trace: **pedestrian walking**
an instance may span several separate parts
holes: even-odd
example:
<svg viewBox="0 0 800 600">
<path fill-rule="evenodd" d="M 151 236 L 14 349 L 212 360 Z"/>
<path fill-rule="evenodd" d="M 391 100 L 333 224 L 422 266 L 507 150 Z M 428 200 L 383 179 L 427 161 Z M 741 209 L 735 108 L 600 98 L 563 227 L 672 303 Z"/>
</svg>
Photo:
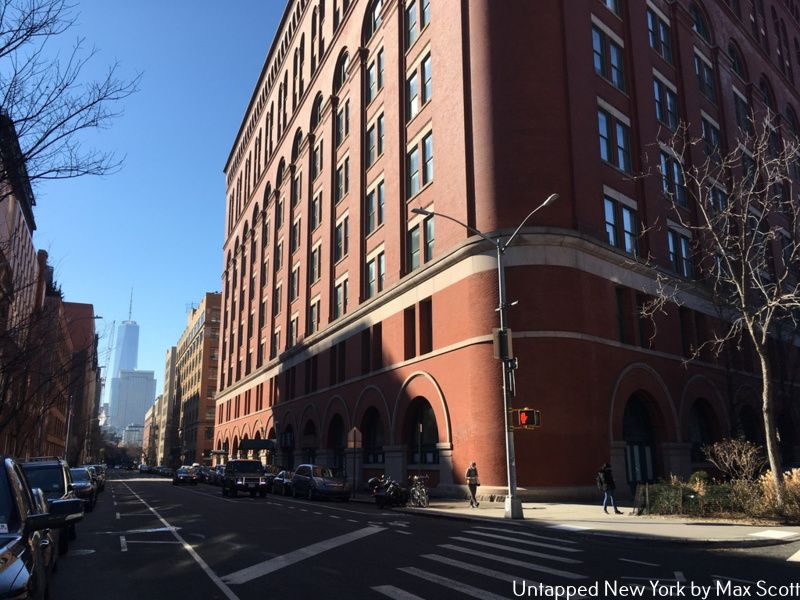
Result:
<svg viewBox="0 0 800 600">
<path fill-rule="evenodd" d="M 606 463 L 601 468 L 597 475 L 597 483 L 598 489 L 604 493 L 603 505 L 603 509 L 606 514 L 608 513 L 608 503 L 610 502 L 615 514 L 622 514 L 622 511 L 617 509 L 615 501 L 615 488 L 616 488 L 610 464 Z"/>
<path fill-rule="evenodd" d="M 476 494 L 477 488 L 480 484 L 476 462 L 472 461 L 466 472 L 465 476 L 470 494 L 470 505 L 472 508 L 476 508 L 480 505 L 476 498 Z"/>
</svg>

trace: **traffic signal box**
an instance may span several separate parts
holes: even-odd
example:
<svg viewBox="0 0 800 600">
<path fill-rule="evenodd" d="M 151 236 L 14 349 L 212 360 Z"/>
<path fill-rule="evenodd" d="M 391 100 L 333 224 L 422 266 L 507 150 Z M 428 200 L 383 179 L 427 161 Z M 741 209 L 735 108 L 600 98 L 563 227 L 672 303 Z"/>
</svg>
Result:
<svg viewBox="0 0 800 600">
<path fill-rule="evenodd" d="M 527 408 L 520 409 L 511 409 L 511 419 L 512 429 L 533 429 L 541 426 L 541 414 L 539 410 Z"/>
</svg>

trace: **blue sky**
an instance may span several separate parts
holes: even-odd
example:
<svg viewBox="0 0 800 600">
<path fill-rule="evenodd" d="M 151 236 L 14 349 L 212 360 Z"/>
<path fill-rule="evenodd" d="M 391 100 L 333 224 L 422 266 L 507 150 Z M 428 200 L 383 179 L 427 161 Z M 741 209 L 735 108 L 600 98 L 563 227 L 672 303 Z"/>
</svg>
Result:
<svg viewBox="0 0 800 600">
<path fill-rule="evenodd" d="M 222 171 L 285 5 L 284 0 L 173 0 L 165 1 L 79 0 L 76 5 L 78 24 L 59 39 L 57 45 L 71 45 L 79 36 L 98 51 L 87 74 L 99 78 L 111 63 L 119 60 L 121 76 L 130 78 L 142 72 L 141 91 L 124 101 L 124 114 L 107 129 L 85 137 L 87 143 L 126 157 L 122 171 L 102 178 L 94 177 L 44 183 L 37 188 L 35 247 L 47 251 L 67 301 L 93 303 L 99 320 L 101 365 L 105 363 L 112 323 L 127 319 L 130 292 L 133 287 L 133 319 L 140 324 L 139 369 L 154 370 L 162 391 L 165 350 L 177 341 L 186 324 L 187 306 L 200 300 L 205 291 L 219 291 L 225 214 L 225 181 Z"/>
</svg>

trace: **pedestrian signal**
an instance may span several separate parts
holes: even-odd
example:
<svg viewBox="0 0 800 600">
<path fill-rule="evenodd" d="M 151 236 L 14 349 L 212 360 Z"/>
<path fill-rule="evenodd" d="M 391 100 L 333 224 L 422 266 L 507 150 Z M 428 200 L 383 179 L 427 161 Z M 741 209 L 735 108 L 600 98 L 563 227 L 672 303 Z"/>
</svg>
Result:
<svg viewBox="0 0 800 600">
<path fill-rule="evenodd" d="M 532 429 L 541 426 L 541 414 L 539 410 L 527 408 L 521 409 L 512 409 L 512 427 L 518 429 Z"/>
</svg>

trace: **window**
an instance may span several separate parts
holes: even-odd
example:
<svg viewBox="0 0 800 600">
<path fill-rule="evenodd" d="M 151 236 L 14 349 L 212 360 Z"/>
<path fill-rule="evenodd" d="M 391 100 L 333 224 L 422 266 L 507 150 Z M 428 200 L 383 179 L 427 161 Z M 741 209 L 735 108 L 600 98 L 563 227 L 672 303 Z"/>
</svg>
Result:
<svg viewBox="0 0 800 600">
<path fill-rule="evenodd" d="M 601 0 L 602 3 L 610 10 L 619 16 L 621 7 L 620 6 L 621 0 Z"/>
<path fill-rule="evenodd" d="M 365 226 L 367 234 L 372 233 L 379 226 L 383 223 L 384 213 L 384 183 L 382 180 L 378 185 L 367 194 L 366 205 L 366 221 Z"/>
<path fill-rule="evenodd" d="M 701 123 L 705 154 L 716 161 L 720 161 L 720 135 L 719 128 L 705 117 L 701 117 Z"/>
<path fill-rule="evenodd" d="M 687 206 L 687 199 L 685 183 L 681 164 L 675 157 L 663 149 L 660 153 L 660 169 L 662 180 L 662 190 L 665 195 L 681 206 Z"/>
<path fill-rule="evenodd" d="M 290 233 L 290 254 L 295 252 L 299 249 L 300 245 L 301 231 L 301 219 L 297 219 L 293 224 Z"/>
<path fill-rule="evenodd" d="M 432 98 L 432 73 L 431 56 L 429 55 L 423 59 L 421 66 L 422 94 L 422 103 L 425 104 Z"/>
<path fill-rule="evenodd" d="M 275 257 L 275 263 L 274 261 L 276 271 L 280 270 L 282 266 L 282 256 L 283 242 L 279 241 L 276 246 Z"/>
<path fill-rule="evenodd" d="M 321 139 L 314 147 L 312 151 L 311 178 L 313 182 L 323 170 L 324 159 L 323 150 L 323 142 Z"/>
<path fill-rule="evenodd" d="M 422 0 L 422 7 L 420 19 L 420 29 L 424 29 L 430 21 L 431 17 L 431 0 Z"/>
<path fill-rule="evenodd" d="M 377 257 L 378 265 L 378 290 L 381 291 L 384 289 L 385 279 L 385 256 L 382 251 Z"/>
<path fill-rule="evenodd" d="M 335 191 L 336 195 L 335 199 L 336 203 L 340 202 L 349 191 L 349 156 L 341 163 L 337 169 L 336 176 L 336 189 Z"/>
<path fill-rule="evenodd" d="M 384 142 L 384 116 L 382 113 L 377 120 L 377 151 L 379 157 L 383 154 Z"/>
<path fill-rule="evenodd" d="M 734 105 L 737 125 L 741 134 L 746 135 L 752 133 L 752 122 L 750 116 L 750 110 L 747 101 L 736 93 L 734 93 Z"/>
<path fill-rule="evenodd" d="M 410 198 L 416 195 L 420 190 L 420 179 L 419 150 L 416 146 L 407 155 L 407 197 Z"/>
<path fill-rule="evenodd" d="M 309 268 L 309 279 L 311 283 L 313 283 L 319 280 L 321 276 L 321 247 L 319 245 L 312 249 L 311 254 Z"/>
<path fill-rule="evenodd" d="M 349 133 L 349 100 L 344 102 L 344 106 L 338 109 L 336 117 L 336 146 L 339 147 L 342 143 Z"/>
<path fill-rule="evenodd" d="M 694 66 L 700 92 L 711 102 L 716 102 L 716 92 L 715 88 L 713 67 L 696 53 L 694 59 Z"/>
<path fill-rule="evenodd" d="M 728 201 L 726 192 L 718 187 L 712 186 L 709 191 L 709 197 L 711 205 L 711 210 L 713 215 L 717 215 L 724 211 L 727 206 Z"/>
<path fill-rule="evenodd" d="M 429 133 L 424 137 L 422 146 L 423 148 L 423 185 L 429 184 L 433 179 L 433 142 L 432 133 Z"/>
<path fill-rule="evenodd" d="M 377 88 L 377 66 L 376 62 L 371 62 L 367 69 L 366 85 L 367 85 L 366 100 L 368 104 L 376 97 L 378 89 Z"/>
<path fill-rule="evenodd" d="M 280 314 L 282 301 L 281 303 L 282 288 L 280 284 L 276 286 L 275 291 L 273 297 L 273 316 L 276 316 Z"/>
<path fill-rule="evenodd" d="M 417 17 L 417 9 L 416 2 L 412 1 L 406 6 L 405 17 L 406 45 L 406 49 L 411 47 L 418 37 L 419 33 Z"/>
<path fill-rule="evenodd" d="M 744 63 L 740 52 L 733 42 L 730 42 L 728 48 L 728 54 L 730 58 L 733 72 L 737 74 L 741 79 L 746 79 Z"/>
<path fill-rule="evenodd" d="M 302 175 L 300 172 L 293 180 L 291 199 L 292 201 L 292 206 L 296 206 L 300 201 L 302 197 Z"/>
<path fill-rule="evenodd" d="M 707 42 L 711 43 L 710 31 L 704 15 L 698 6 L 694 2 L 688 7 L 693 20 L 693 30 L 696 33 Z"/>
<path fill-rule="evenodd" d="M 276 330 L 272 335 L 270 353 L 270 357 L 273 358 L 277 355 L 280 349 L 280 330 Z"/>
<path fill-rule="evenodd" d="M 595 71 L 599 75 L 610 81 L 614 86 L 621 90 L 625 91 L 624 64 L 624 53 L 622 47 L 611 39 L 612 38 L 595 25 L 592 29 L 593 58 Z"/>
<path fill-rule="evenodd" d="M 382 90 L 384 82 L 384 51 L 382 47 L 378 53 L 376 61 L 377 67 L 377 84 L 378 90 Z"/>
<path fill-rule="evenodd" d="M 337 262 L 348 254 L 349 232 L 349 218 L 345 217 L 336 227 L 335 231 L 334 248 L 334 262 Z"/>
<path fill-rule="evenodd" d="M 316 229 L 318 225 L 322 222 L 322 191 L 319 191 L 312 199 L 310 219 L 310 225 L 312 231 Z"/>
<path fill-rule="evenodd" d="M 609 113 L 602 109 L 598 109 L 598 123 L 600 143 L 600 152 L 602 160 L 618 168 L 626 173 L 632 173 L 629 127 L 615 118 Z"/>
<path fill-rule="evenodd" d="M 678 121 L 677 94 L 658 78 L 654 78 L 653 83 L 654 94 L 656 113 L 657 119 L 664 125 L 673 130 L 677 129 Z"/>
<path fill-rule="evenodd" d="M 300 269 L 299 265 L 292 270 L 290 274 L 289 285 L 289 301 L 292 302 L 298 298 L 299 294 Z"/>
<path fill-rule="evenodd" d="M 407 271 L 410 272 L 416 269 L 420 266 L 420 231 L 419 224 L 411 229 L 408 233 L 407 243 L 408 247 L 407 254 Z"/>
<path fill-rule="evenodd" d="M 365 292 L 366 298 L 371 298 L 377 293 L 377 264 L 375 259 L 367 262 L 366 271 L 367 271 L 366 282 L 366 288 Z"/>
<path fill-rule="evenodd" d="M 415 117 L 419 110 L 418 78 L 416 71 L 407 79 L 406 86 L 406 95 L 407 101 L 406 108 L 407 120 L 409 121 Z"/>
<path fill-rule="evenodd" d="M 606 195 L 604 199 L 605 228 L 606 230 L 607 242 L 611 245 L 622 249 L 629 254 L 638 255 L 638 245 L 637 214 L 636 210 Z"/>
<path fill-rule="evenodd" d="M 647 15 L 648 37 L 650 47 L 656 51 L 665 61 L 672 63 L 673 59 L 672 52 L 670 26 L 651 9 L 647 8 Z"/>
<path fill-rule="evenodd" d="M 377 134 L 376 125 L 373 125 L 367 129 L 367 167 L 372 166 L 377 158 Z"/>
<path fill-rule="evenodd" d="M 308 333 L 312 334 L 319 330 L 320 314 L 320 300 L 318 299 L 311 303 L 309 307 L 308 322 Z"/>
<path fill-rule="evenodd" d="M 338 318 L 346 314 L 347 310 L 348 280 L 346 279 L 335 286 L 334 293 L 334 318 Z"/>
<path fill-rule="evenodd" d="M 279 199 L 276 203 L 276 215 L 275 222 L 276 230 L 282 228 L 283 218 L 283 207 L 284 203 L 282 199 Z"/>
<path fill-rule="evenodd" d="M 432 258 L 434 249 L 435 239 L 434 216 L 432 215 L 425 219 L 424 224 L 425 241 L 424 254 L 424 259 L 427 264 Z"/>
<path fill-rule="evenodd" d="M 676 273 L 686 278 L 690 278 L 693 272 L 691 256 L 691 248 L 690 239 L 686 236 L 674 230 L 669 230 L 668 235 L 669 258 L 673 269 Z"/>
<path fill-rule="evenodd" d="M 294 346 L 298 341 L 299 316 L 295 316 L 290 319 L 289 333 L 288 346 Z"/>
</svg>

